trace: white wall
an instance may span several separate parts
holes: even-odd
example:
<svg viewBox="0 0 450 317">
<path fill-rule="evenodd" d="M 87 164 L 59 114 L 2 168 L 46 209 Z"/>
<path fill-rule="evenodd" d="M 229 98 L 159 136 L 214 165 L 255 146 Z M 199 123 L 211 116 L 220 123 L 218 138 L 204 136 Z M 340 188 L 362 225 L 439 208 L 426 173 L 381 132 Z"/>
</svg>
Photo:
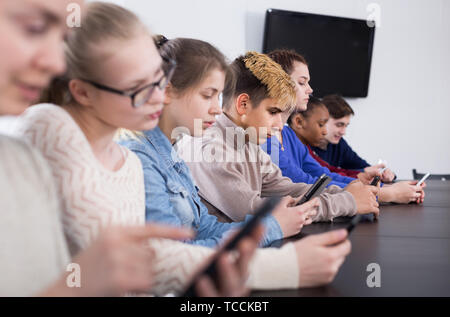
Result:
<svg viewBox="0 0 450 317">
<path fill-rule="evenodd" d="M 401 178 L 410 178 L 412 168 L 435 173 L 450 173 L 450 123 L 450 38 L 450 1 L 446 0 L 236 0 L 167 0 L 153 1 L 131 0 L 111 1 L 132 9 L 149 25 L 154 32 L 164 34 L 169 38 L 178 37 L 192 37 L 208 41 L 220 48 L 231 60 L 249 49 L 261 51 L 266 8 L 274 8 L 365 19 L 368 15 L 367 4 L 378 3 L 381 9 L 381 26 L 376 33 L 373 60 L 368 98 L 348 99 L 356 113 L 348 132 L 347 140 L 361 156 L 374 164 L 380 158 L 385 159 Z"/>
</svg>

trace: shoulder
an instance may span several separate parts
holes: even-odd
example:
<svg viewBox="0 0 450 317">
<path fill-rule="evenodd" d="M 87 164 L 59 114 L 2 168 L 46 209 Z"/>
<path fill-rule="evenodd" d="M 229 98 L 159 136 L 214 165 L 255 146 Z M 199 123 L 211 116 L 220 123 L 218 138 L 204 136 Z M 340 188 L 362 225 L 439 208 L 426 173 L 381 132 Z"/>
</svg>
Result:
<svg viewBox="0 0 450 317">
<path fill-rule="evenodd" d="M 342 148 L 343 147 L 350 147 L 347 142 L 344 138 L 341 138 L 341 139 L 337 145 L 337 146 Z"/>
<path fill-rule="evenodd" d="M 26 158 L 31 161 L 41 160 L 40 152 L 35 149 L 28 143 L 20 139 L 14 137 L 8 136 L 0 135 L 0 152 L 6 154 L 7 157 L 16 157 L 22 159 Z"/>
<path fill-rule="evenodd" d="M 46 184 L 49 178 L 50 170 L 48 165 L 45 159 L 39 151 L 31 145 L 25 141 L 12 137 L 0 135 L 0 153 L 2 153 L 2 159 L 0 162 L 0 169 L 4 169 L 4 171 L 23 174 L 29 182 L 33 180 L 33 179 L 38 178 L 41 184 Z"/>
<path fill-rule="evenodd" d="M 68 138 L 73 139 L 81 138 L 85 139 L 84 134 L 68 112 L 61 107 L 50 104 L 39 104 L 28 109 L 19 117 L 16 128 L 16 134 L 26 139 L 36 146 L 41 140 L 51 140 Z M 37 140 L 37 136 L 39 136 L 39 140 Z"/>
<path fill-rule="evenodd" d="M 141 168 L 145 170 L 151 169 L 156 170 L 161 170 L 160 161 L 163 160 L 159 156 L 156 150 L 153 145 L 149 142 L 141 135 L 137 135 L 132 137 L 122 137 L 117 143 L 125 149 L 132 156 L 138 160 Z"/>
<path fill-rule="evenodd" d="M 39 104 L 28 108 L 20 117 L 20 121 L 33 121 L 31 120 L 37 121 L 37 120 L 45 122 L 62 122 L 60 121 L 68 122 L 73 121 L 72 117 L 70 116 L 68 112 L 61 107 L 53 104 Z"/>
</svg>

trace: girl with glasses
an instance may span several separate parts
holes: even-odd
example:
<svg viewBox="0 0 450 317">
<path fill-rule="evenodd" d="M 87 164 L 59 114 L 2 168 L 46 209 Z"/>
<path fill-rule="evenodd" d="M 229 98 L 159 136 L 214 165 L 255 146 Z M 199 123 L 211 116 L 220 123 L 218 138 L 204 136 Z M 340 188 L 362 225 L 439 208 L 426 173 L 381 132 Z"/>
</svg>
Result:
<svg viewBox="0 0 450 317">
<path fill-rule="evenodd" d="M 92 2 L 85 7 L 81 28 L 75 28 L 68 34 L 64 49 L 67 66 L 66 74 L 54 80 L 43 98 L 47 103 L 34 106 L 27 110 L 20 120 L 19 134 L 40 150 L 50 165 L 62 205 L 62 221 L 71 256 L 88 251 L 101 232 L 111 227 L 141 227 L 140 231 L 132 232 L 128 239 L 112 238 L 106 241 L 107 245 L 120 244 L 125 252 L 112 254 L 96 261 L 102 264 L 111 257 L 119 260 L 111 268 L 123 268 L 112 276 L 108 276 L 107 282 L 117 287 L 105 295 L 122 294 L 126 292 L 150 292 L 157 294 L 181 291 L 193 275 L 214 251 L 165 239 L 149 240 L 148 237 L 170 237 L 187 239 L 191 236 L 182 230 L 155 226 L 145 229 L 145 194 L 142 167 L 140 161 L 134 153 L 114 142 L 114 137 L 120 128 L 135 130 L 147 130 L 155 127 L 162 110 L 163 90 L 170 76 L 170 69 L 164 62 L 153 43 L 150 33 L 133 13 L 116 5 L 98 2 Z M 234 263 L 227 261 L 227 253 L 221 258 L 219 272 L 228 276 L 219 286 L 203 279 L 197 283 L 199 295 L 214 295 L 233 296 L 245 294 L 246 268 L 259 239 L 257 231 L 254 236 L 244 241 L 239 247 L 240 255 Z M 91 274 L 84 280 L 95 280 L 98 276 Z"/>
</svg>

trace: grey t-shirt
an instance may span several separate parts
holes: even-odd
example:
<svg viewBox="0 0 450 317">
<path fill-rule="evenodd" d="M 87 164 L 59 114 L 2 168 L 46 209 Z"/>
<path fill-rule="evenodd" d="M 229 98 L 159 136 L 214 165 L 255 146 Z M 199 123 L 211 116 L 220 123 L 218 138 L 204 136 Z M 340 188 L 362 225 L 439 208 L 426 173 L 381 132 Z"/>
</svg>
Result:
<svg viewBox="0 0 450 317">
<path fill-rule="evenodd" d="M 59 203 L 52 176 L 48 166 L 37 150 L 20 140 L 0 135 L 0 296 L 31 296 L 43 291 L 60 277 L 69 261 L 69 257 L 60 219 Z"/>
</svg>

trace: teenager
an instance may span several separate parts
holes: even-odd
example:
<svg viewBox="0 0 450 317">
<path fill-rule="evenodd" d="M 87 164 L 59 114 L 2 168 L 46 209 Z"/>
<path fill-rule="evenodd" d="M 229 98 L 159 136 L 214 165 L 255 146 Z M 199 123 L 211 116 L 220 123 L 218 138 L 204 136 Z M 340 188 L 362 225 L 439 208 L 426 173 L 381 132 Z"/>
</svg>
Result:
<svg viewBox="0 0 450 317">
<path fill-rule="evenodd" d="M 332 166 L 348 170 L 357 170 L 362 171 L 370 167 L 369 163 L 357 155 L 348 144 L 343 137 L 350 122 L 351 118 L 354 114 L 353 110 L 347 102 L 343 98 L 338 95 L 328 95 L 323 98 L 322 101 L 327 108 L 330 115 L 330 119 L 327 124 L 327 135 L 320 145 L 312 147 L 312 149 L 319 157 Z M 395 174 L 388 168 L 383 174 L 383 181 L 387 183 L 392 182 L 395 178 Z"/>
<path fill-rule="evenodd" d="M 62 206 L 62 220 L 71 255 L 85 254 L 89 262 L 80 263 L 82 270 L 82 286 L 93 284 L 90 295 L 117 295 L 129 292 L 151 292 L 164 295 L 167 291 L 180 291 L 193 275 L 212 254 L 212 250 L 198 247 L 191 247 L 183 243 L 164 239 L 148 239 L 169 237 L 190 238 L 183 230 L 160 227 L 145 227 L 144 187 L 142 169 L 139 159 L 131 152 L 115 143 L 113 139 L 119 127 L 131 129 L 152 129 L 157 122 L 157 113 L 162 107 L 163 90 L 170 74 L 163 71 L 162 61 L 147 30 L 134 14 L 113 4 L 92 2 L 84 8 L 82 26 L 71 31 L 65 44 L 65 58 L 67 62 L 67 73 L 53 81 L 45 98 L 54 103 L 37 105 L 27 110 L 20 120 L 20 135 L 39 149 L 49 163 Z M 215 285 L 205 278 L 196 285 L 200 294 L 207 295 L 219 294 L 229 296 L 245 294 L 246 268 L 259 239 L 255 237 L 242 241 L 239 247 L 239 257 L 232 263 L 228 254 L 221 256 L 219 270 L 221 283 Z M 117 234 L 99 239 L 100 245 L 95 242 L 101 231 L 116 227 L 137 227 L 133 230 L 124 228 Z M 56 228 L 54 224 L 47 223 L 47 226 L 37 226 L 38 233 L 33 236 L 37 241 Z M 36 227 L 37 223 L 31 218 L 22 221 Z M 61 45 L 50 48 L 62 53 Z M 88 268 L 93 265 L 99 267 L 96 271 Z M 38 204 L 31 208 L 35 215 Z M 61 240 L 54 240 L 55 245 L 60 245 Z M 25 231 L 15 228 L 22 236 Z M 63 63 L 64 59 L 61 55 L 58 61 Z M 115 86 L 117 90 L 105 88 Z M 50 55 L 46 60 L 50 65 Z M 59 40 L 63 34 L 57 34 Z"/>
<path fill-rule="evenodd" d="M 312 89 L 309 85 L 310 76 L 308 66 L 304 57 L 292 50 L 275 50 L 268 55 L 283 68 L 297 85 L 297 106 L 293 113 L 288 117 L 287 122 L 279 136 L 279 140 L 274 138 L 262 146 L 270 154 L 274 145 L 278 152 L 279 158 L 277 162 L 284 175 L 296 182 L 302 182 L 313 183 L 323 172 L 333 178 L 333 184 L 344 188 L 353 178 L 368 179 L 378 171 L 383 165 L 367 167 L 364 172 L 355 170 L 353 171 L 336 168 L 327 164 L 315 155 L 310 147 L 311 143 L 321 142 L 328 118 L 328 114 L 322 108 L 318 108 L 313 120 L 308 117 L 310 113 L 316 105 L 320 105 L 320 100 L 311 96 Z M 380 191 L 379 202 L 387 202 L 408 203 L 416 196 L 417 202 L 423 202 L 424 192 L 415 188 L 413 183 L 403 182 L 390 187 L 383 186 Z M 386 171 L 380 176 L 385 180 L 389 178 L 390 171 Z"/>
<path fill-rule="evenodd" d="M 310 153 L 312 152 L 311 147 L 321 144 L 327 133 L 326 124 L 329 118 L 328 109 L 318 98 L 312 97 L 309 101 L 307 110 L 292 114 L 289 127 L 294 132 L 301 142 L 303 144 L 307 147 Z M 402 181 L 391 185 L 386 184 L 380 189 L 379 200 L 381 202 L 407 203 L 414 202 L 423 202 L 424 196 L 423 187 L 416 187 L 417 181 Z"/>
<path fill-rule="evenodd" d="M 124 292 L 148 289 L 152 281 L 152 274 L 131 271 L 126 270 L 130 263 L 137 265 L 147 265 L 153 261 L 150 256 L 142 256 L 142 241 L 151 237 L 187 238 L 189 234 L 183 231 L 155 226 L 108 229 L 85 251 L 70 259 L 60 219 L 59 199 L 50 170 L 45 160 L 37 150 L 21 140 L 1 135 L 0 140 L 0 150 L 2 157 L 0 164 L 1 213 L 0 232 L 2 242 L 0 248 L 0 258 L 8 260 L 1 261 L 0 288 L 0 296 L 95 296 L 118 295 Z M 48 84 L 52 77 L 64 71 L 65 63 L 62 51 L 62 39 L 68 31 L 65 24 L 68 1 L 20 0 L 5 0 L 0 2 L 0 48 L 2 55 L 0 62 L 0 116 L 19 114 L 38 98 L 41 92 Z M 83 288 L 69 288 L 66 280 L 68 275 L 67 266 L 70 262 L 76 263 L 82 267 Z M 83 6 L 82 1 L 70 2 Z M 127 279 L 119 278 L 126 275 Z"/>
<path fill-rule="evenodd" d="M 163 42 L 160 49 L 161 55 L 167 59 L 173 59 L 178 63 L 173 76 L 165 92 L 164 106 L 158 127 L 120 142 L 136 153 L 143 163 L 146 192 L 146 213 L 147 221 L 158 222 L 195 228 L 197 235 L 189 243 L 207 246 L 216 246 L 230 230 L 239 228 L 243 223 L 227 223 L 219 222 L 218 218 L 210 214 L 198 195 L 197 189 L 187 166 L 176 154 L 171 144 L 173 133 L 182 127 L 187 127 L 189 134 L 194 134 L 195 120 L 201 120 L 200 132 L 215 122 L 215 116 L 221 114 L 220 97 L 222 93 L 228 68 L 225 58 L 218 50 L 208 43 L 193 39 L 180 38 Z M 266 232 L 262 245 L 267 246 L 276 240 L 298 234 L 303 225 L 311 222 L 310 213 L 314 211 L 319 201 L 315 200 L 303 206 L 289 207 L 292 199 L 287 199 L 283 207 L 278 208 L 265 221 Z M 246 221 L 252 218 L 248 215 Z"/>
<path fill-rule="evenodd" d="M 267 153 L 272 154 L 272 145 L 276 151 L 276 157 L 272 157 L 274 162 L 279 166 L 282 171 L 284 176 L 291 178 L 294 182 L 314 183 L 320 175 L 325 174 L 332 178 L 331 185 L 335 185 L 344 187 L 356 178 L 360 178 L 365 181 L 377 173 L 377 168 L 372 168 L 363 174 L 358 171 L 354 173 L 342 174 L 336 170 L 328 168 L 328 166 L 322 167 L 308 152 L 306 147 L 300 143 L 296 135 L 293 130 L 288 127 L 291 122 L 291 116 L 286 116 L 284 122 L 286 123 L 277 138 L 271 138 L 269 142 L 263 144 L 263 148 Z M 297 97 L 295 111 L 306 111 L 308 102 L 313 91 L 309 83 L 310 77 L 308 65 L 304 57 L 292 50 L 276 50 L 267 54 L 284 69 L 289 75 L 296 85 L 296 91 Z"/>
<path fill-rule="evenodd" d="M 224 88 L 224 113 L 219 116 L 213 128 L 207 130 L 206 136 L 200 139 L 201 144 L 200 151 L 207 156 L 204 160 L 187 162 L 200 189 L 200 194 L 207 203 L 211 213 L 217 214 L 232 221 L 242 221 L 248 210 L 253 210 L 263 202 L 264 197 L 276 195 L 290 195 L 296 197 L 304 194 L 310 186 L 303 183 L 293 183 L 289 178 L 283 177 L 280 170 L 262 150 L 258 144 L 265 142 L 268 136 L 276 133 L 282 129 L 283 116 L 295 105 L 296 98 L 295 85 L 281 67 L 266 55 L 254 52 L 250 52 L 238 58 L 232 64 L 232 69 L 235 76 L 234 84 Z M 375 196 L 378 190 L 376 187 L 366 186 L 357 181 L 348 186 L 346 192 L 336 186 L 331 186 L 319 197 L 320 203 L 319 210 L 313 220 L 328 220 L 340 215 L 355 215 L 356 213 L 379 212 Z M 195 142 L 179 142 L 179 154 L 189 159 L 192 151 L 196 149 Z M 209 157 L 208 153 L 215 153 Z"/>
<path fill-rule="evenodd" d="M 141 160 L 144 168 L 144 177 L 146 182 L 147 220 L 174 224 L 180 226 L 192 226 L 197 232 L 196 243 L 201 244 L 217 243 L 223 233 L 242 224 L 219 223 L 216 217 L 210 215 L 200 199 L 194 182 L 187 166 L 174 150 L 183 139 L 179 140 L 178 132 L 201 135 L 215 120 L 215 116 L 221 114 L 220 96 L 227 78 L 226 73 L 227 67 L 223 55 L 208 43 L 191 39 L 176 39 L 168 41 L 158 41 L 161 46 L 160 51 L 163 57 L 176 59 L 177 66 L 165 92 L 164 106 L 158 127 L 150 131 L 146 131 L 122 142 L 135 152 Z M 340 249 L 333 251 L 337 257 L 328 262 L 325 251 L 334 232 L 321 235 L 315 235 L 294 243 L 289 243 L 280 250 L 275 250 L 268 248 L 258 251 L 252 269 L 264 272 L 259 282 L 267 288 L 303 287 L 327 283 L 333 279 L 348 249 L 345 242 Z M 298 211 L 309 204 L 294 208 L 277 208 L 292 214 L 292 229 L 298 227 L 295 223 Z M 284 200 L 294 204 L 295 200 L 289 198 Z M 300 282 L 295 278 L 300 276 Z M 279 266 L 284 268 L 281 272 Z"/>
</svg>

